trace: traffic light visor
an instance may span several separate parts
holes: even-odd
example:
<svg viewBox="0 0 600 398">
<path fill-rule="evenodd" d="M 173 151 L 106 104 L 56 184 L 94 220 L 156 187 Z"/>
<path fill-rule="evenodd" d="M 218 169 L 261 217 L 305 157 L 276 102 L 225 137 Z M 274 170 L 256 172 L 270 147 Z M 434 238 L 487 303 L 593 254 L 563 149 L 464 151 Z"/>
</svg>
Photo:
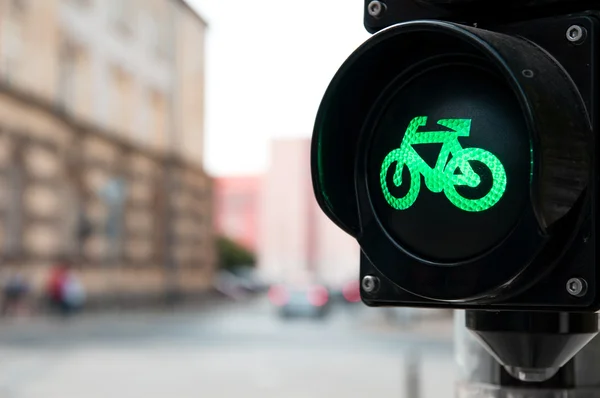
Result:
<svg viewBox="0 0 600 398">
<path fill-rule="evenodd" d="M 573 212 L 590 179 L 592 139 L 589 117 L 578 90 L 564 70 L 546 51 L 530 41 L 511 35 L 441 21 L 415 21 L 392 26 L 376 34 L 355 51 L 342 66 L 327 89 L 316 119 L 312 145 L 312 167 L 314 191 L 322 209 L 337 225 L 358 239 L 365 253 L 375 264 L 390 263 L 397 251 L 404 270 L 391 279 L 404 278 L 410 266 L 403 258 L 423 267 L 474 265 L 490 252 L 509 253 L 515 263 L 490 272 L 489 282 L 465 290 L 455 289 L 453 295 L 470 295 L 515 277 L 542 249 L 555 224 Z M 433 298 L 438 294 L 425 287 L 418 294 Z"/>
</svg>

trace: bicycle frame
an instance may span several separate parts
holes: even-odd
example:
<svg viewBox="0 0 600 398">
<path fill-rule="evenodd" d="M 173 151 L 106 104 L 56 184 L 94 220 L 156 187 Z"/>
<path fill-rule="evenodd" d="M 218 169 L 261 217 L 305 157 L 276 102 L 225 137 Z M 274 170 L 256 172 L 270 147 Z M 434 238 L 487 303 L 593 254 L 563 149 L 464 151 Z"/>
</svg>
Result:
<svg viewBox="0 0 600 398">
<path fill-rule="evenodd" d="M 398 158 L 404 160 L 402 164 L 397 164 L 394 176 L 394 185 L 399 186 L 402 181 L 402 171 L 404 164 L 410 169 L 423 175 L 427 188 L 434 193 L 439 193 L 444 190 L 446 184 L 476 186 L 480 183 L 480 177 L 475 173 L 467 161 L 460 169 L 461 174 L 449 174 L 444 170 L 449 160 L 450 155 L 455 156 L 463 149 L 458 140 L 459 137 L 469 137 L 471 121 L 467 119 L 443 119 L 438 121 L 439 124 L 452 129 L 448 131 L 418 132 L 418 128 L 426 125 L 427 117 L 417 117 L 412 120 L 407 129 L 399 149 Z M 412 146 L 421 144 L 443 144 L 438 156 L 435 167 L 431 168 L 421 157 Z"/>
</svg>

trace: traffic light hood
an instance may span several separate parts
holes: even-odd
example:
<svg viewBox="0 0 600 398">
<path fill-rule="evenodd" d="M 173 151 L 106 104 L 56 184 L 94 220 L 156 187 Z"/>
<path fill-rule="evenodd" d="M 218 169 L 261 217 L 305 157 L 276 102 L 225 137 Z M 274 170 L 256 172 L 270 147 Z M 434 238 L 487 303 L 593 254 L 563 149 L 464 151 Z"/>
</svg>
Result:
<svg viewBox="0 0 600 398">
<path fill-rule="evenodd" d="M 356 171 L 359 152 L 365 150 L 359 144 L 367 145 L 371 126 L 365 125 L 384 91 L 403 85 L 398 80 L 411 78 L 407 72 L 426 67 L 427 61 L 431 64 L 449 62 L 453 56 L 457 63 L 472 63 L 502 76 L 518 102 L 527 126 L 531 152 L 530 169 L 520 171 L 531 174 L 531 205 L 540 227 L 545 229 L 566 214 L 572 207 L 589 181 L 591 169 L 591 126 L 584 102 L 570 78 L 548 53 L 530 41 L 504 34 L 442 21 L 415 21 L 395 25 L 377 33 L 355 51 L 340 68 L 326 91 L 316 119 L 312 144 L 312 167 L 314 191 L 320 206 L 332 221 L 348 233 L 356 237 L 360 234 L 361 225 L 356 193 Z M 570 181 L 568 193 L 556 182 L 565 178 Z M 556 153 L 568 153 L 569 157 L 563 161 Z M 440 92 L 430 92 L 422 95 L 437 96 Z M 406 126 L 398 126 L 398 130 L 403 130 Z M 563 168 L 568 163 L 568 172 Z"/>
<path fill-rule="evenodd" d="M 494 296 L 514 280 L 527 275 L 526 268 L 536 259 L 557 259 L 581 222 L 586 190 L 591 179 L 593 142 L 591 123 L 584 99 L 564 67 L 543 47 L 510 31 L 499 32 L 448 22 L 424 20 L 397 24 L 376 33 L 344 62 L 326 91 L 317 116 L 313 134 L 311 160 L 314 191 L 320 207 L 333 222 L 358 240 L 365 256 L 391 280 L 417 296 L 446 301 L 467 301 Z"/>
</svg>

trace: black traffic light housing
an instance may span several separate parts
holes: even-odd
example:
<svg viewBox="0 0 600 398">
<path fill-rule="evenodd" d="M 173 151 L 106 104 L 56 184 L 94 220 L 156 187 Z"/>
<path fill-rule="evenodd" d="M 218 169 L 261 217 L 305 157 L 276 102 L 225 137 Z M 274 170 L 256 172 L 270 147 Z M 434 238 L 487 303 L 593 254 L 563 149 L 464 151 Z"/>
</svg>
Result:
<svg viewBox="0 0 600 398">
<path fill-rule="evenodd" d="M 378 292 L 363 292 L 363 301 L 372 306 L 397 305 L 465 308 L 588 311 L 599 309 L 595 252 L 595 191 L 596 187 L 594 126 L 597 106 L 596 93 L 598 15 L 593 11 L 520 21 L 461 24 L 432 20 L 406 21 L 378 32 L 351 55 L 335 76 L 324 97 L 315 126 L 312 153 L 314 191 L 324 212 L 341 228 L 356 238 L 361 246 L 361 279 L 368 275 L 379 278 Z M 403 175 L 422 179 L 415 204 L 411 209 L 394 209 L 384 202 L 385 193 L 378 191 L 378 165 L 402 140 L 403 131 L 419 116 L 430 113 L 415 131 L 424 132 L 440 129 L 440 120 L 471 120 L 471 137 L 458 139 L 469 148 L 475 144 L 504 162 L 506 186 L 502 199 L 484 212 L 455 210 L 439 193 L 430 196 L 427 190 L 429 175 L 403 171 Z M 422 150 L 418 154 L 433 168 L 439 145 L 432 151 Z M 585 294 L 572 292 L 566 287 L 572 278 L 584 285 Z M 385 10 L 390 13 L 411 1 L 388 1 Z M 442 123 L 441 130 L 452 131 Z"/>
<path fill-rule="evenodd" d="M 329 85 L 318 112 L 312 141 L 311 162 L 314 191 L 321 209 L 338 226 L 357 240 L 361 247 L 361 297 L 368 306 L 404 306 L 467 309 L 467 325 L 512 376 L 526 382 L 560 378 L 566 362 L 598 332 L 599 276 L 596 263 L 597 221 L 598 45 L 600 5 L 597 1 L 559 0 L 366 0 L 365 5 L 365 26 L 373 35 L 346 60 Z"/>
<path fill-rule="evenodd" d="M 490 26 L 514 22 L 566 15 L 594 10 L 598 8 L 597 0 L 382 0 L 383 10 L 376 15 L 368 10 L 372 0 L 365 0 L 364 26 L 368 32 L 375 33 L 382 29 L 395 24 L 417 20 L 443 20 L 466 24 L 482 24 L 482 26 Z"/>
</svg>

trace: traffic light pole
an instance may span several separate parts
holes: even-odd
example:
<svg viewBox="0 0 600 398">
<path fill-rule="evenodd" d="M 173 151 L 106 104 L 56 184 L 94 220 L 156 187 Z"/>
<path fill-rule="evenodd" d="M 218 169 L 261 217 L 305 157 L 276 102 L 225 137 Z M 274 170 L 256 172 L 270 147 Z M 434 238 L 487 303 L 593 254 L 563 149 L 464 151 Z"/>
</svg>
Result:
<svg viewBox="0 0 600 398">
<path fill-rule="evenodd" d="M 455 357 L 457 365 L 457 375 L 456 398 L 581 398 L 600 398 L 600 337 L 596 337 L 577 353 L 575 357 L 564 366 L 556 377 L 544 383 L 526 382 L 521 382 L 509 376 L 495 358 L 490 355 L 483 346 L 465 326 L 465 311 L 455 311 Z"/>
</svg>

